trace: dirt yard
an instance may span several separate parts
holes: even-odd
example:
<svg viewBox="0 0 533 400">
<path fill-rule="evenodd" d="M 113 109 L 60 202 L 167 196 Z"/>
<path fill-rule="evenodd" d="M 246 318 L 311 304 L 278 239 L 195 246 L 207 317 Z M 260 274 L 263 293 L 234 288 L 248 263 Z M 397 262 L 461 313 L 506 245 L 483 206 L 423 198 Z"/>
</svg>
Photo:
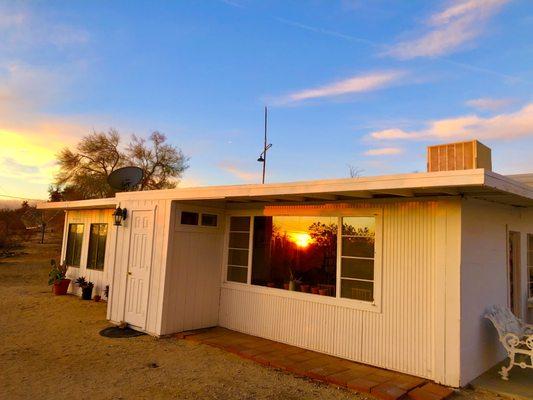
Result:
<svg viewBox="0 0 533 400">
<path fill-rule="evenodd" d="M 15 258 L 0 260 L 0 400 L 27 399 L 286 399 L 370 399 L 371 397 L 311 381 L 258 365 L 253 362 L 208 346 L 173 338 L 157 339 L 147 336 L 124 339 L 112 339 L 101 337 L 98 332 L 109 325 L 105 318 L 106 304 L 80 300 L 73 296 L 54 297 L 46 284 L 50 258 L 58 255 L 58 245 L 43 245 L 33 244 L 25 249 L 26 254 Z M 494 400 L 500 397 L 464 390 L 455 397 L 460 398 Z"/>
</svg>

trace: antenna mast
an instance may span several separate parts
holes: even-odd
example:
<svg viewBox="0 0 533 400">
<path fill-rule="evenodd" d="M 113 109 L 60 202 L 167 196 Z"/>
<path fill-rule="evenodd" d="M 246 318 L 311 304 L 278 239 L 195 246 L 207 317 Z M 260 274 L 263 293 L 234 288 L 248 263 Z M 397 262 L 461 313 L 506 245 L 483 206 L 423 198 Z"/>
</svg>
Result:
<svg viewBox="0 0 533 400">
<path fill-rule="evenodd" d="M 271 148 L 273 144 L 266 144 L 268 143 L 267 138 L 267 132 L 268 124 L 267 126 L 268 115 L 268 111 L 266 105 L 264 108 L 264 144 L 263 151 L 260 155 L 257 161 L 263 163 L 262 168 L 262 184 L 266 183 L 265 182 L 266 170 L 266 162 L 267 150 Z"/>
</svg>

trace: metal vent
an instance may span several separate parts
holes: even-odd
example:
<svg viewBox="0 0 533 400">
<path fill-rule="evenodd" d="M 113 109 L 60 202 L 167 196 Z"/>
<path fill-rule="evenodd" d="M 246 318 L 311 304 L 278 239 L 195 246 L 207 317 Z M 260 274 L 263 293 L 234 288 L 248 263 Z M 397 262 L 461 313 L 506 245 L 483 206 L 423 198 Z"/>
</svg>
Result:
<svg viewBox="0 0 533 400">
<path fill-rule="evenodd" d="M 476 140 L 472 141 L 430 146 L 427 147 L 427 168 L 428 172 L 459 170 L 483 168 L 488 170 L 492 170 L 491 153 L 491 149 Z"/>
</svg>

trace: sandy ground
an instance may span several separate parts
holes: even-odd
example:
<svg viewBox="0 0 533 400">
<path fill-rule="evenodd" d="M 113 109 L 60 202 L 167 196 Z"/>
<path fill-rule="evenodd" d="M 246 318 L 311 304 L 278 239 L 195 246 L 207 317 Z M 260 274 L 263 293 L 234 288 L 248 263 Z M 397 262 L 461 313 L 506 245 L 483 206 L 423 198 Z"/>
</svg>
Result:
<svg viewBox="0 0 533 400">
<path fill-rule="evenodd" d="M 0 399 L 228 399 L 372 399 L 369 395 L 358 394 L 342 389 L 311 381 L 259 365 L 218 349 L 173 338 L 157 339 L 147 336 L 124 339 L 112 339 L 101 337 L 98 332 L 109 325 L 105 318 L 106 304 L 80 300 L 73 296 L 52 296 L 50 288 L 46 285 L 49 261 L 58 251 L 58 245 L 40 245 L 34 244 L 25 249 L 28 254 L 6 260 L 0 260 Z M 500 397 L 469 391 L 463 391 L 454 397 L 460 398 L 493 400 Z"/>
</svg>

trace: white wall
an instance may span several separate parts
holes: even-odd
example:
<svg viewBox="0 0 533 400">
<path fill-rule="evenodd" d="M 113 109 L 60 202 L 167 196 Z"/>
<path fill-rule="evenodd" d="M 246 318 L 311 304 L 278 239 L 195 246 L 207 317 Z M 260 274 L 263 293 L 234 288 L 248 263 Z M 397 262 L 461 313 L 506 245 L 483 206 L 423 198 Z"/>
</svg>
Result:
<svg viewBox="0 0 533 400">
<path fill-rule="evenodd" d="M 74 284 L 75 279 L 81 276 L 94 283 L 93 296 L 97 294 L 104 297 L 103 293 L 111 278 L 113 265 L 114 235 L 114 231 L 112 209 L 97 209 L 93 210 L 75 210 L 67 211 L 66 215 L 65 228 L 63 235 L 63 242 L 61 256 L 61 262 L 65 259 L 68 234 L 68 227 L 70 223 L 79 223 L 84 224 L 83 238 L 80 263 L 80 267 L 69 267 L 67 273 L 67 277 L 72 280 L 69 289 L 69 293 L 75 294 L 81 297 L 81 289 Z M 90 225 L 93 223 L 108 223 L 108 234 L 106 242 L 106 249 L 104 267 L 103 271 L 95 270 L 87 268 L 87 261 L 90 231 Z"/>
<path fill-rule="evenodd" d="M 144 331 L 154 335 L 159 335 L 161 331 L 161 321 L 164 283 L 169 231 L 170 210 L 171 200 L 127 200 L 128 193 L 124 193 L 118 198 L 121 208 L 126 208 L 129 214 L 136 210 L 152 211 L 154 216 L 154 232 L 152 244 L 152 256 L 150 270 L 150 281 L 148 294 L 147 315 Z M 115 266 L 110 287 L 110 301 L 108 305 L 108 314 L 107 318 L 116 323 L 124 321 L 124 314 L 129 253 L 129 245 L 131 229 L 128 218 L 117 230 L 116 244 L 117 243 Z"/>
<path fill-rule="evenodd" d="M 498 340 L 496 331 L 490 322 L 483 318 L 486 309 L 493 304 L 508 306 L 508 286 L 507 231 L 517 231 L 521 233 L 521 261 L 522 267 L 521 286 L 523 297 L 522 305 L 523 317 L 527 317 L 527 250 L 526 233 L 533 233 L 533 210 L 502 205 L 466 198 L 462 203 L 462 238 L 461 299 L 461 383 L 466 384 L 507 356 Z"/>
<path fill-rule="evenodd" d="M 167 265 L 161 334 L 166 334 L 214 326 L 218 325 L 221 264 L 222 266 L 224 215 L 223 210 L 204 207 L 199 207 L 186 204 L 174 203 L 171 218 L 171 233 L 169 245 L 169 257 Z M 179 225 L 180 215 L 181 210 L 218 214 L 218 227 L 189 226 Z"/>
<path fill-rule="evenodd" d="M 294 297 L 291 293 L 282 290 L 228 283 L 222 284 L 219 323 L 223 327 L 372 365 L 432 379 L 450 385 L 459 386 L 459 298 L 460 200 L 434 201 L 359 202 L 345 207 L 383 207 L 383 240 L 382 305 L 380 313 L 325 302 L 318 296 L 311 295 Z"/>
</svg>

